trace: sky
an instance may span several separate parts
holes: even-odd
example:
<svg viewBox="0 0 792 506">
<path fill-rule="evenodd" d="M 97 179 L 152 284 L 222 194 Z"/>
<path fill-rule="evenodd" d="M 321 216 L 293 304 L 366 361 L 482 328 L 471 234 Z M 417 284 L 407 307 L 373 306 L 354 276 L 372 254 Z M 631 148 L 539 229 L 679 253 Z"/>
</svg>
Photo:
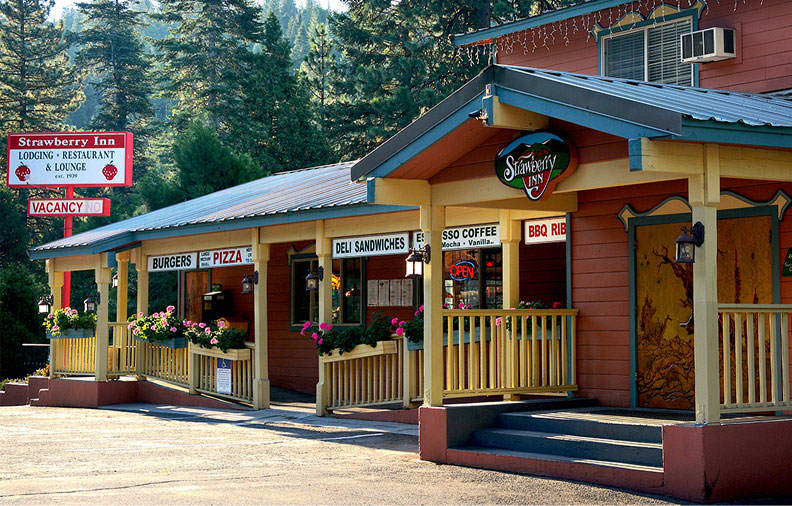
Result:
<svg viewBox="0 0 792 506">
<path fill-rule="evenodd" d="M 59 19 L 64 8 L 71 6 L 78 1 L 84 1 L 82 0 L 56 0 L 55 6 L 51 12 L 50 19 Z M 332 10 L 339 11 L 343 11 L 347 10 L 346 7 L 341 0 L 317 0 L 317 3 L 324 7 L 329 6 Z M 295 0 L 298 6 L 304 3 L 300 0 Z"/>
</svg>

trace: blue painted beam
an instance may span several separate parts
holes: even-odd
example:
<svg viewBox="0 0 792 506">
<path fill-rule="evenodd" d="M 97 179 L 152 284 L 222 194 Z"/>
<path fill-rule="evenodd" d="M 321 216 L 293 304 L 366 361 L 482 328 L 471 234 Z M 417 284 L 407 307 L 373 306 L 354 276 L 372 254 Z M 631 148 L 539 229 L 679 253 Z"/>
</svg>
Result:
<svg viewBox="0 0 792 506">
<path fill-rule="evenodd" d="M 630 171 L 639 171 L 643 170 L 642 163 L 642 151 L 641 138 L 633 138 L 628 140 L 628 146 L 629 168 Z"/>
<path fill-rule="evenodd" d="M 705 121 L 683 118 L 683 128 L 682 135 L 670 137 L 670 139 L 700 142 L 706 142 L 782 148 L 792 149 L 792 128 L 786 127 L 754 126 L 738 123 L 727 123 L 712 121 Z"/>
</svg>

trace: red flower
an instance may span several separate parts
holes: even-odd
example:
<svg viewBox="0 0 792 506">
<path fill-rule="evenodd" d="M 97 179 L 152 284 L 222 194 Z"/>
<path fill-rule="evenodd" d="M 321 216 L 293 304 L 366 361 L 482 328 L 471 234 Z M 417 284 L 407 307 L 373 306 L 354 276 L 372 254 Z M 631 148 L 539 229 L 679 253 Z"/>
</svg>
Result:
<svg viewBox="0 0 792 506">
<path fill-rule="evenodd" d="M 558 301 L 554 302 L 552 307 L 553 309 L 557 309 L 562 308 L 562 303 Z"/>
</svg>

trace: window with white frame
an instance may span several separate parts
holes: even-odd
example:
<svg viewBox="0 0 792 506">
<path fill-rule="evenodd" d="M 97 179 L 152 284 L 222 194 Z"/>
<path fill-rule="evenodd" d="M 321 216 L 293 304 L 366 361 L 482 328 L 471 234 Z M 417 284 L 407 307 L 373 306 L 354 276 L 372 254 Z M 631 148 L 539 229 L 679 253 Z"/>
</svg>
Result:
<svg viewBox="0 0 792 506">
<path fill-rule="evenodd" d="M 670 84 L 693 86 L 693 77 L 692 64 L 681 63 L 680 46 L 680 36 L 693 30 L 693 18 L 686 18 L 667 22 L 654 24 L 628 31 L 615 33 L 603 36 L 601 48 L 602 52 L 602 75 L 607 76 Z"/>
</svg>

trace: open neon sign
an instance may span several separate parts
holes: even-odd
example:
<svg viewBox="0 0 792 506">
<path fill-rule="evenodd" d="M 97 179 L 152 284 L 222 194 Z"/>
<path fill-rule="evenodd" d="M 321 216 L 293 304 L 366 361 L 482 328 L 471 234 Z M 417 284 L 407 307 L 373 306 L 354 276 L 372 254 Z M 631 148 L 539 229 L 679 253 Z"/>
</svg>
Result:
<svg viewBox="0 0 792 506">
<path fill-rule="evenodd" d="M 470 261 L 464 260 L 450 266 L 450 274 L 451 278 L 457 281 L 463 281 L 473 279 L 476 274 L 476 265 Z"/>
</svg>

